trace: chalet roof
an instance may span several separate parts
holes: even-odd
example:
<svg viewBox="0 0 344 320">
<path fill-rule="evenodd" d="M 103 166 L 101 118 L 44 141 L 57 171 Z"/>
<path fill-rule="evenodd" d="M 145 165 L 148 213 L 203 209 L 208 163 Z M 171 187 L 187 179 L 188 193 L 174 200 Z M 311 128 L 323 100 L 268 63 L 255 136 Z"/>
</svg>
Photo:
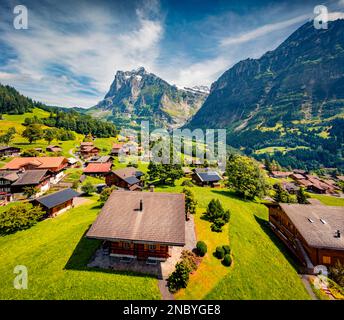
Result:
<svg viewBox="0 0 344 320">
<path fill-rule="evenodd" d="M 216 182 L 223 179 L 221 177 L 216 171 L 209 170 L 203 171 L 199 169 L 195 169 L 195 172 L 196 174 L 202 182 Z"/>
<path fill-rule="evenodd" d="M 183 246 L 185 243 L 185 202 L 183 194 L 167 193 L 161 193 L 130 191 L 113 191 L 97 218 L 87 233 L 87 237 L 91 238 L 111 240 L 128 240 L 140 242 L 154 242 L 172 245 Z M 140 204 L 142 200 L 142 211 L 139 210 Z"/>
<path fill-rule="evenodd" d="M 9 149 L 16 149 L 20 150 L 20 148 L 9 146 L 0 146 L 0 151 L 6 150 Z"/>
<path fill-rule="evenodd" d="M 4 170 L 8 169 L 9 170 L 17 170 L 24 166 L 29 164 L 33 165 L 37 167 L 37 169 L 46 169 L 57 168 L 61 166 L 64 162 L 68 162 L 66 158 L 61 156 L 62 157 L 21 157 L 15 158 L 6 164 L 0 169 Z"/>
<path fill-rule="evenodd" d="M 113 158 L 110 156 L 101 156 L 99 157 L 90 159 L 88 162 L 93 163 L 105 163 L 109 161 L 109 160 Z"/>
<path fill-rule="evenodd" d="M 312 185 L 312 182 L 308 181 L 310 180 L 303 179 L 302 180 L 298 180 L 298 182 L 299 184 L 304 186 L 307 187 Z"/>
<path fill-rule="evenodd" d="M 43 206 L 49 209 L 53 208 L 70 200 L 74 198 L 75 197 L 79 196 L 79 193 L 74 190 L 70 188 L 68 188 L 48 195 L 37 198 L 36 201 L 40 203 Z"/>
<path fill-rule="evenodd" d="M 47 175 L 48 170 L 28 170 L 26 171 L 20 175 L 19 179 L 12 184 L 14 185 L 32 185 L 39 184 Z"/>
<path fill-rule="evenodd" d="M 89 163 L 85 169 L 82 171 L 85 173 L 106 173 L 111 171 L 111 168 L 112 164 L 110 163 Z"/>
<path fill-rule="evenodd" d="M 99 148 L 93 145 L 89 146 L 82 147 L 81 152 L 89 152 L 95 149 L 100 150 Z"/>
<path fill-rule="evenodd" d="M 344 181 L 344 176 L 337 176 L 337 179 L 341 181 Z"/>
<path fill-rule="evenodd" d="M 305 178 L 302 174 L 294 173 L 293 175 L 292 173 L 292 178 L 299 180 L 305 179 Z"/>
<path fill-rule="evenodd" d="M 19 176 L 16 172 L 10 171 L 0 171 L 0 178 L 13 182 L 17 180 L 19 177 Z"/>
<path fill-rule="evenodd" d="M 287 204 L 279 204 L 282 209 L 292 222 L 309 246 L 320 248 L 332 248 L 344 250 L 344 207 L 317 205 Z M 338 229 L 341 233 L 341 238 L 336 238 L 335 234 Z"/>
<path fill-rule="evenodd" d="M 291 172 L 275 171 L 270 172 L 273 174 L 271 175 L 278 176 L 282 176 L 287 177 L 293 173 Z"/>
<path fill-rule="evenodd" d="M 141 181 L 134 176 L 132 176 L 122 179 L 130 185 L 133 185 L 138 183 Z"/>
<path fill-rule="evenodd" d="M 95 144 L 92 142 L 82 142 L 81 141 L 80 146 L 92 146 Z"/>
<path fill-rule="evenodd" d="M 143 174 L 143 172 L 139 171 L 137 168 L 133 167 L 125 167 L 127 168 L 123 168 L 116 170 L 115 170 L 112 172 L 120 178 L 124 180 L 129 177 L 134 177 L 138 178 L 142 176 Z"/>
<path fill-rule="evenodd" d="M 112 146 L 113 149 L 121 149 L 123 147 L 124 143 L 114 143 Z"/>
</svg>

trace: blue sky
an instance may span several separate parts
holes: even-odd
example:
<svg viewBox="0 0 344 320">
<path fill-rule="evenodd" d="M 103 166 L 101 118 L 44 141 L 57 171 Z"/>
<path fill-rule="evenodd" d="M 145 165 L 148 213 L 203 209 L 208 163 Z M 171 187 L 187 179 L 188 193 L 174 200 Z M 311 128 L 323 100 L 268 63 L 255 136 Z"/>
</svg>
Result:
<svg viewBox="0 0 344 320">
<path fill-rule="evenodd" d="M 302 24 L 314 17 L 313 10 L 316 4 L 326 4 L 330 13 L 337 16 L 344 12 L 344 0 L 314 1 L 267 1 L 177 0 L 67 1 L 42 0 L 38 1 L 25 1 L 1 0 L 0 9 L 0 83 L 12 85 L 27 96 L 51 105 L 89 107 L 94 105 L 103 98 L 109 87 L 117 70 L 131 70 L 142 66 L 171 83 L 179 86 L 210 85 L 226 70 L 238 61 L 248 58 L 258 58 L 267 51 L 275 48 Z M 29 30 L 15 30 L 13 26 L 13 8 L 20 3 L 28 7 L 29 19 Z"/>
</svg>

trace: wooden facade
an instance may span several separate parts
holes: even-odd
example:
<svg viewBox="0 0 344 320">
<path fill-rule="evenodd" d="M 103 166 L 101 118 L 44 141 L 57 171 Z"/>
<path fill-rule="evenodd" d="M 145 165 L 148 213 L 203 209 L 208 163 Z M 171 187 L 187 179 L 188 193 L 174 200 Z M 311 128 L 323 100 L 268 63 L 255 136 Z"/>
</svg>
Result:
<svg viewBox="0 0 344 320">
<path fill-rule="evenodd" d="M 114 241 L 112 242 L 108 242 L 107 244 L 110 250 L 110 255 L 117 256 L 124 256 L 137 258 L 139 260 L 145 260 L 149 258 L 159 260 L 165 260 L 170 257 L 169 250 L 169 246 L 157 243 L 153 244 L 154 243 L 138 243 L 130 241 Z"/>
<path fill-rule="evenodd" d="M 336 248 L 329 248 L 318 246 L 318 247 L 309 245 L 304 237 L 281 207 L 277 204 L 268 204 L 269 212 L 269 221 L 274 232 L 284 243 L 289 249 L 307 269 L 308 272 L 312 272 L 313 268 L 318 265 L 333 266 L 338 261 L 344 264 L 344 248 L 340 249 Z"/>
</svg>

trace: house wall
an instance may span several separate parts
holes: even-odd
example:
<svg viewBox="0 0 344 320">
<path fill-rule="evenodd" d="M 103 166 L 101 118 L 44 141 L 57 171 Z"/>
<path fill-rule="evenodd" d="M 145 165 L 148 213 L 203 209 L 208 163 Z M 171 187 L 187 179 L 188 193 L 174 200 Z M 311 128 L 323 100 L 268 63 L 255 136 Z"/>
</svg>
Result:
<svg viewBox="0 0 344 320">
<path fill-rule="evenodd" d="M 149 258 L 160 260 L 166 260 L 169 256 L 169 246 L 160 244 L 136 243 L 128 241 L 115 241 L 113 242 L 109 242 L 108 244 L 110 248 L 110 255 L 115 256 L 125 256 L 137 258 L 139 260 L 145 260 Z"/>
<path fill-rule="evenodd" d="M 329 266 L 333 265 L 339 260 L 343 265 L 344 261 L 344 250 L 334 250 L 318 248 L 309 246 L 305 240 L 291 221 L 282 209 L 278 206 L 269 207 L 269 220 L 277 229 L 277 230 L 283 234 L 284 238 L 277 234 L 279 237 L 289 248 L 297 257 L 301 262 L 305 264 L 305 261 L 303 256 L 299 250 L 296 244 L 296 238 L 301 242 L 303 247 L 307 253 L 310 259 L 314 266 L 318 265 L 322 265 Z"/>
</svg>

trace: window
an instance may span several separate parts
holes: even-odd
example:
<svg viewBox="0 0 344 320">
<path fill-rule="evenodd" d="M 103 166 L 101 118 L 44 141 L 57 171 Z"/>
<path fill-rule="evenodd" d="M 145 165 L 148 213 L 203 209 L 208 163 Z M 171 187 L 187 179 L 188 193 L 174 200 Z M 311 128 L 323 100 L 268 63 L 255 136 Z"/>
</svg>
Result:
<svg viewBox="0 0 344 320">
<path fill-rule="evenodd" d="M 128 242 L 123 242 L 122 245 L 124 249 L 130 249 L 130 243 Z"/>
<path fill-rule="evenodd" d="M 331 264 L 331 257 L 327 256 L 323 256 L 322 259 L 324 264 Z"/>
<path fill-rule="evenodd" d="M 156 245 L 153 245 L 152 244 L 148 245 L 149 252 L 150 251 L 155 251 L 156 249 Z"/>
</svg>

